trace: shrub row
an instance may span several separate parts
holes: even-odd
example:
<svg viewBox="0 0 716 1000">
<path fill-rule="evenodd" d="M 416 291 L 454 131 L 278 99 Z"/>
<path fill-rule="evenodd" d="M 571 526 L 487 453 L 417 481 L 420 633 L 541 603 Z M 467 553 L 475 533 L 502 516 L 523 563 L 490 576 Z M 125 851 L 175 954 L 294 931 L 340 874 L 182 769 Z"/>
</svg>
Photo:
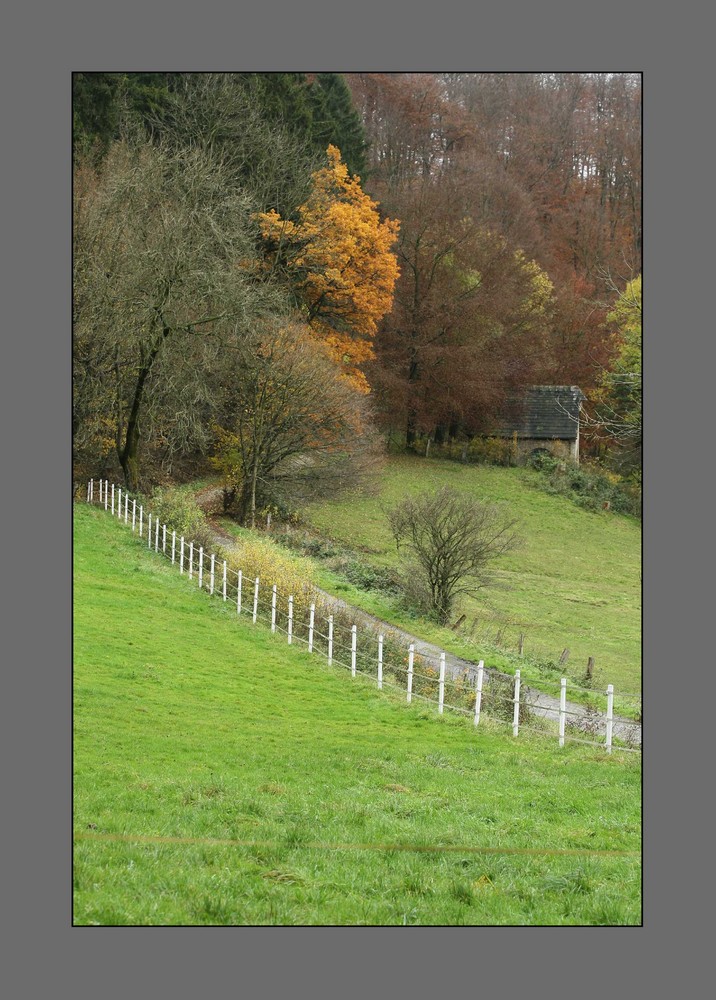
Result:
<svg viewBox="0 0 716 1000">
<path fill-rule="evenodd" d="M 550 455 L 541 454 L 534 458 L 532 465 L 541 473 L 538 482 L 541 489 L 551 494 L 567 496 L 584 509 L 595 511 L 605 509 L 637 517 L 641 517 L 641 489 L 639 484 L 591 463 L 584 462 L 579 465 L 554 458 Z"/>
</svg>

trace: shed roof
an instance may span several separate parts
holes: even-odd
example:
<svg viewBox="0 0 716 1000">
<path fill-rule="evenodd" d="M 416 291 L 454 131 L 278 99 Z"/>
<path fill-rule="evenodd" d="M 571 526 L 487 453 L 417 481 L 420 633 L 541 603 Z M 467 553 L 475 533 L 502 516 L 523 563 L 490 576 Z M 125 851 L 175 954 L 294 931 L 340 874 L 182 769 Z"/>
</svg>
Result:
<svg viewBox="0 0 716 1000">
<path fill-rule="evenodd" d="M 509 436 L 516 432 L 519 438 L 576 440 L 578 434 L 580 405 L 586 397 L 577 386 L 534 386 L 527 389 L 519 400 L 515 400 L 514 420 L 501 422 L 495 433 L 499 435 Z"/>
</svg>

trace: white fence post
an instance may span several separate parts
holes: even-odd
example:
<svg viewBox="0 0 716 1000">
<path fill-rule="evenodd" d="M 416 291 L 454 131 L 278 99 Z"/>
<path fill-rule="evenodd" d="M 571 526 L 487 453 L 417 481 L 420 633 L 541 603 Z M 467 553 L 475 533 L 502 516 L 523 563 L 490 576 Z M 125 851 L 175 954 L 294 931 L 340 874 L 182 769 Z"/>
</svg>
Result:
<svg viewBox="0 0 716 1000">
<path fill-rule="evenodd" d="M 213 595 L 214 591 L 215 581 L 215 554 L 212 553 L 210 563 L 210 595 Z"/>
<path fill-rule="evenodd" d="M 148 548 L 151 548 L 152 540 L 152 515 L 150 512 L 148 522 Z"/>
<path fill-rule="evenodd" d="M 242 571 L 239 569 L 237 577 L 237 615 L 241 613 L 242 601 Z"/>
<path fill-rule="evenodd" d="M 166 554 L 166 539 L 167 527 L 164 523 L 162 530 L 162 545 L 163 553 Z"/>
<path fill-rule="evenodd" d="M 415 648 L 413 642 L 409 646 L 408 664 L 407 687 L 407 703 L 410 704 L 412 700 L 412 691 L 414 667 L 414 656 Z"/>
<path fill-rule="evenodd" d="M 129 496 L 128 492 L 125 492 L 125 511 L 124 518 L 125 526 L 128 522 L 128 512 Z"/>
<path fill-rule="evenodd" d="M 442 714 L 444 707 L 445 668 L 446 670 L 445 652 L 441 652 L 440 657 L 439 691 L 438 711 Z"/>
<path fill-rule="evenodd" d="M 378 639 L 378 672 L 377 685 L 379 689 L 382 689 L 383 683 L 383 644 L 384 638 L 382 634 L 379 634 Z"/>
<path fill-rule="evenodd" d="M 89 504 L 92 500 L 92 496 L 93 480 L 91 479 L 88 484 L 87 501 Z"/>
<path fill-rule="evenodd" d="M 258 604 L 259 594 L 259 584 L 260 578 L 256 576 L 254 583 L 254 593 L 253 608 L 252 619 L 253 623 L 256 623 L 257 619 Z"/>
<path fill-rule="evenodd" d="M 111 489 L 111 514 L 114 515 L 115 505 L 115 486 L 112 482 Z"/>
<path fill-rule="evenodd" d="M 143 532 L 143 506 L 140 505 L 139 528 L 139 536 L 141 539 Z"/>
<path fill-rule="evenodd" d="M 227 601 L 227 564 L 225 559 L 223 562 L 223 582 L 222 587 L 223 601 Z"/>
<path fill-rule="evenodd" d="M 612 752 L 613 715 L 613 685 L 608 683 L 607 690 L 607 706 L 606 729 L 606 749 L 608 753 Z"/>
<path fill-rule="evenodd" d="M 291 594 L 288 599 L 288 625 L 287 629 L 288 637 L 288 644 L 292 644 L 293 618 L 293 597 Z"/>
<path fill-rule="evenodd" d="M 513 736 L 517 736 L 519 728 L 519 709 L 520 683 L 520 671 L 519 669 L 515 671 L 514 705 L 513 722 Z"/>
<path fill-rule="evenodd" d="M 329 615 L 328 622 L 328 664 L 331 665 L 333 656 L 333 615 Z"/>
<path fill-rule="evenodd" d="M 108 480 L 105 480 L 104 499 L 104 509 L 107 510 L 108 508 L 109 486 Z"/>
<path fill-rule="evenodd" d="M 193 539 L 190 543 L 189 554 L 189 579 L 193 579 Z"/>
<path fill-rule="evenodd" d="M 481 659 L 478 664 L 475 709 L 474 724 L 476 727 L 479 723 L 481 707 L 483 681 L 484 669 L 484 663 Z"/>
<path fill-rule="evenodd" d="M 277 596 L 277 587 L 275 583 L 272 587 L 272 597 L 271 620 L 271 631 L 275 633 L 276 629 L 276 618 Z"/>
<path fill-rule="evenodd" d="M 101 506 L 103 499 L 103 483 L 101 479 L 99 481 L 99 503 Z"/>
<path fill-rule="evenodd" d="M 136 499 L 133 499 L 132 504 L 133 502 L 132 515 L 132 531 L 135 532 L 136 512 Z"/>
<path fill-rule="evenodd" d="M 184 536 L 180 536 L 180 574 L 183 574 L 184 570 L 184 561 L 185 541 Z"/>
<path fill-rule="evenodd" d="M 198 581 L 198 585 L 201 589 L 203 585 L 203 546 L 200 545 L 199 550 L 199 560 Z"/>
<path fill-rule="evenodd" d="M 311 603 L 310 607 L 309 626 L 308 647 L 308 651 L 311 652 L 313 651 L 313 639 L 314 633 L 315 611 L 315 604 Z"/>
<path fill-rule="evenodd" d="M 352 678 L 356 676 L 357 643 L 357 626 L 354 624 L 351 629 L 351 672 Z"/>
<path fill-rule="evenodd" d="M 560 695 L 559 718 L 559 745 L 562 747 L 565 743 L 565 729 L 566 707 L 566 692 L 567 678 L 561 677 Z"/>
<path fill-rule="evenodd" d="M 176 530 L 172 530 L 172 541 L 171 560 L 172 564 L 175 564 L 176 554 Z"/>
<path fill-rule="evenodd" d="M 159 518 L 157 515 L 155 525 L 155 552 L 158 552 L 159 538 Z"/>
<path fill-rule="evenodd" d="M 118 492 L 118 519 L 121 519 L 122 513 L 122 490 L 120 486 Z"/>
</svg>

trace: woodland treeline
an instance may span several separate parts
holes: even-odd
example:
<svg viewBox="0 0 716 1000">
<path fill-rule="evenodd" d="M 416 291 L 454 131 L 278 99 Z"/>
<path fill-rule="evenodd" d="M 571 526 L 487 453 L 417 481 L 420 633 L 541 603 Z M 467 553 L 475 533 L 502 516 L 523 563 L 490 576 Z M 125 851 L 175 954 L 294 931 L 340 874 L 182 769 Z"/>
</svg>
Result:
<svg viewBox="0 0 716 1000">
<path fill-rule="evenodd" d="M 589 396 L 585 425 L 595 454 L 637 475 L 641 441 L 641 80 L 637 74 L 307 74 L 157 74 L 79 73 L 74 75 L 74 458 L 79 475 L 121 470 L 129 489 L 212 465 L 223 474 L 226 501 L 247 522 L 267 503 L 287 508 L 318 492 L 354 486 L 377 459 L 386 436 L 410 449 L 422 434 L 440 440 L 484 434 L 525 385 L 578 384 Z"/>
</svg>

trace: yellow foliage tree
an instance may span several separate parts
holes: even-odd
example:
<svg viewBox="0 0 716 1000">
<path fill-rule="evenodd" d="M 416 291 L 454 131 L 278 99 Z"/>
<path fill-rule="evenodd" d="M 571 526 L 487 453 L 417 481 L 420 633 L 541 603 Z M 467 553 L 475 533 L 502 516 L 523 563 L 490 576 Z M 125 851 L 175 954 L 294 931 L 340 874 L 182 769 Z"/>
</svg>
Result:
<svg viewBox="0 0 716 1000">
<path fill-rule="evenodd" d="M 359 176 L 351 177 L 336 146 L 328 146 L 328 166 L 314 173 L 312 193 L 299 210 L 297 223 L 282 219 L 275 211 L 259 214 L 258 219 L 267 252 L 284 266 L 304 308 L 312 332 L 326 343 L 335 359 L 341 363 L 345 377 L 358 389 L 367 393 L 368 385 L 358 366 L 373 357 L 372 343 L 379 321 L 391 309 L 395 284 L 399 274 L 397 259 L 391 249 L 397 238 L 399 223 L 391 219 L 380 220 L 377 203 L 361 190 Z"/>
</svg>

